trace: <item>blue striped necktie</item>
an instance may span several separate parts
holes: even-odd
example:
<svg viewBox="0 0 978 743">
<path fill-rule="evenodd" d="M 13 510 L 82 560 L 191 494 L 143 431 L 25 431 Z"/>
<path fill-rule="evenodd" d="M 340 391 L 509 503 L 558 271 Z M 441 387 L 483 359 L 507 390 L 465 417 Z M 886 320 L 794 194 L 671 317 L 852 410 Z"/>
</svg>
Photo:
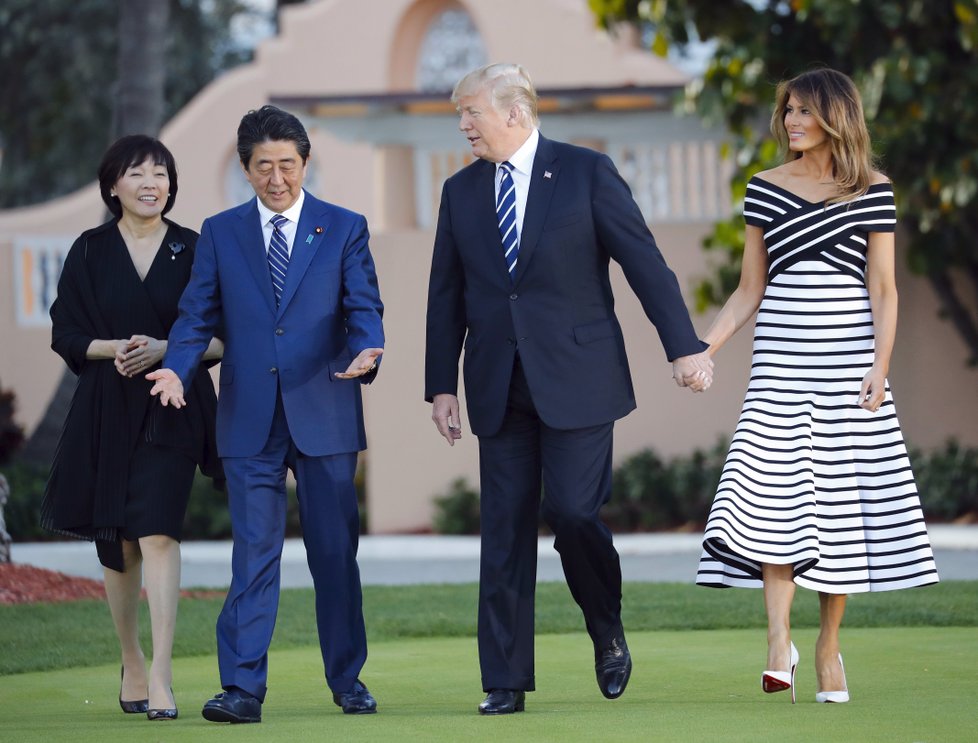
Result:
<svg viewBox="0 0 978 743">
<path fill-rule="evenodd" d="M 513 279 L 519 252 L 519 239 L 516 222 L 516 209 L 515 186 L 511 173 L 513 167 L 510 162 L 506 161 L 499 165 L 500 179 L 499 194 L 496 201 L 496 211 L 500 234 L 509 275 Z"/>
<path fill-rule="evenodd" d="M 277 307 L 281 300 L 287 271 L 289 263 L 289 255 L 287 242 L 282 229 L 289 220 L 280 214 L 276 214 L 271 217 L 270 221 L 273 226 L 273 231 L 269 245 L 268 258 L 271 278 Z"/>
</svg>

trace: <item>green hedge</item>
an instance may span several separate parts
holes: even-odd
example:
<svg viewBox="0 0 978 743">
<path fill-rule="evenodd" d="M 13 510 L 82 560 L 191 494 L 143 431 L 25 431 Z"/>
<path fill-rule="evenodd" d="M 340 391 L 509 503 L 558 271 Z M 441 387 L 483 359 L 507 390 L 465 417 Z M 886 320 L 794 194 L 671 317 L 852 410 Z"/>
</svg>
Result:
<svg viewBox="0 0 978 743">
<path fill-rule="evenodd" d="M 650 449 L 643 450 L 622 461 L 613 472 L 611 501 L 602 509 L 602 518 L 615 532 L 702 529 L 709 512 L 727 453 L 728 441 L 722 439 L 708 451 L 696 450 L 690 455 L 664 459 Z M 911 458 L 926 519 L 931 522 L 947 522 L 978 515 L 978 449 L 964 447 L 952 440 L 939 449 L 928 452 L 912 449 Z M 473 534 L 479 531 L 478 491 L 462 479 L 452 482 L 448 492 L 435 499 L 436 511 L 432 526 L 436 532 L 448 534 Z"/>
</svg>

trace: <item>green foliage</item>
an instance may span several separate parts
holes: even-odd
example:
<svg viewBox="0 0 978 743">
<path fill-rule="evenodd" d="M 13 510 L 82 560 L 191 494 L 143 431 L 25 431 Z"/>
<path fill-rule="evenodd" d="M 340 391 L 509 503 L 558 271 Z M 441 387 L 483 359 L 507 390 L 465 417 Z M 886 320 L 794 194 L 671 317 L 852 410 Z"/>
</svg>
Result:
<svg viewBox="0 0 978 743">
<path fill-rule="evenodd" d="M 602 518 L 615 532 L 644 532 L 683 529 L 701 529 L 706 521 L 723 468 L 729 444 L 721 438 L 712 448 L 665 460 L 649 448 L 627 457 L 613 471 L 611 500 L 601 511 Z M 978 514 L 978 448 L 967 448 L 952 440 L 940 448 L 927 452 L 915 450 L 910 453 L 925 518 L 933 522 L 946 522 Z M 448 494 L 435 499 L 436 512 L 433 522 L 434 532 L 446 534 L 476 534 L 479 530 L 479 493 L 462 478 L 453 482 Z"/>
<path fill-rule="evenodd" d="M 24 438 L 23 427 L 15 421 L 16 403 L 15 394 L 10 390 L 5 390 L 0 385 L 0 466 L 8 461 L 23 443 Z"/>
<path fill-rule="evenodd" d="M 0 176 L 0 209 L 40 202 L 72 191 L 92 181 L 101 156 L 108 145 L 116 100 L 118 0 L 5 0 L 0 6 L 0 120 L 0 145 L 4 154 Z M 221 71 L 250 58 L 252 52 L 234 47 L 229 21 L 236 16 L 253 12 L 240 0 L 213 0 L 207 3 L 171 0 L 166 77 L 166 118 L 170 117 Z"/>
<path fill-rule="evenodd" d="M 944 448 L 927 453 L 915 451 L 910 454 L 924 513 L 926 518 L 933 521 L 951 521 L 964 517 L 978 517 L 978 449 L 962 447 L 958 442 L 952 440 L 947 443 Z"/>
<path fill-rule="evenodd" d="M 650 46 L 659 54 L 697 38 L 715 43 L 714 54 L 702 79 L 688 87 L 688 107 L 711 122 L 724 121 L 732 138 L 734 204 L 741 203 L 743 185 L 752 173 L 775 164 L 778 160 L 767 130 L 775 83 L 817 65 L 831 66 L 852 76 L 862 92 L 868 120 L 885 170 L 896 186 L 899 219 L 905 234 L 910 268 L 930 281 L 948 318 L 969 349 L 972 363 L 978 362 L 978 313 L 966 298 L 978 293 L 978 150 L 978 8 L 977 0 L 864 0 L 855 3 L 836 0 L 724 0 L 588 0 L 599 24 L 611 28 L 618 22 L 632 22 L 649 30 Z M 735 286 L 743 237 L 735 226 L 719 225 L 705 247 L 720 254 L 722 271 L 699 286 L 696 299 L 701 306 L 720 302 Z"/>
<path fill-rule="evenodd" d="M 432 528 L 436 533 L 445 534 L 478 534 L 480 526 L 479 492 L 471 487 L 464 478 L 459 478 L 451 483 L 448 493 L 435 498 L 435 514 L 433 518 Z"/>
<path fill-rule="evenodd" d="M 43 529 L 40 525 L 40 508 L 48 473 L 47 468 L 16 459 L 3 466 L 2 473 L 7 479 L 10 489 L 8 501 L 4 508 L 4 517 L 7 530 L 13 542 L 42 541 L 62 538 Z"/>
<path fill-rule="evenodd" d="M 692 454 L 665 461 L 648 448 L 624 460 L 614 471 L 612 481 L 612 498 L 602 511 L 602 519 L 615 531 L 659 531 L 691 526 L 700 528 L 705 521 L 717 487 L 727 451 L 727 441 L 721 440 L 709 451 L 696 450 Z"/>
</svg>

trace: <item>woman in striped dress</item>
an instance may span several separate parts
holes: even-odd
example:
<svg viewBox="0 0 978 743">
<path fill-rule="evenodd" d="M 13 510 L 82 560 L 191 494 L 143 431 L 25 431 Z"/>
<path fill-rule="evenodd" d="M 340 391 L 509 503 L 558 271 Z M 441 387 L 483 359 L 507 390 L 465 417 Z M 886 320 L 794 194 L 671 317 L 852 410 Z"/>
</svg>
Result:
<svg viewBox="0 0 978 743">
<path fill-rule="evenodd" d="M 814 650 L 819 702 L 848 702 L 848 695 L 838 633 L 848 593 L 901 589 L 938 581 L 913 477 L 886 377 L 896 331 L 897 305 L 894 264 L 895 207 L 891 183 L 872 167 L 872 156 L 859 93 L 847 75 L 818 68 L 779 85 L 770 127 L 785 153 L 785 163 L 750 179 L 745 200 L 745 248 L 740 282 L 704 338 L 713 354 L 757 311 L 751 379 L 707 525 L 697 584 L 716 587 L 763 587 L 768 623 L 768 658 L 761 685 L 765 692 L 788 690 L 795 701 L 794 674 L 799 655 L 790 638 L 789 617 L 796 584 L 819 592 L 821 630 Z"/>
</svg>

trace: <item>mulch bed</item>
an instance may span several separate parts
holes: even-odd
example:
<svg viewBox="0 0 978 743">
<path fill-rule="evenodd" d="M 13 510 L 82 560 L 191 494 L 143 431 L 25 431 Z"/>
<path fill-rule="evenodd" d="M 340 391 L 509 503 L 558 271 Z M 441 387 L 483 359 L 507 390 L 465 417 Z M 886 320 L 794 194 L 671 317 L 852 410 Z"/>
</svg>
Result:
<svg viewBox="0 0 978 743">
<path fill-rule="evenodd" d="M 0 604 L 19 604 L 45 602 L 61 602 L 81 600 L 104 600 L 105 596 L 104 585 L 101 581 L 73 576 L 32 566 L 10 563 L 0 563 Z M 206 598 L 221 597 L 225 595 L 224 591 L 196 590 L 192 591 L 181 591 L 181 598 Z"/>
</svg>

